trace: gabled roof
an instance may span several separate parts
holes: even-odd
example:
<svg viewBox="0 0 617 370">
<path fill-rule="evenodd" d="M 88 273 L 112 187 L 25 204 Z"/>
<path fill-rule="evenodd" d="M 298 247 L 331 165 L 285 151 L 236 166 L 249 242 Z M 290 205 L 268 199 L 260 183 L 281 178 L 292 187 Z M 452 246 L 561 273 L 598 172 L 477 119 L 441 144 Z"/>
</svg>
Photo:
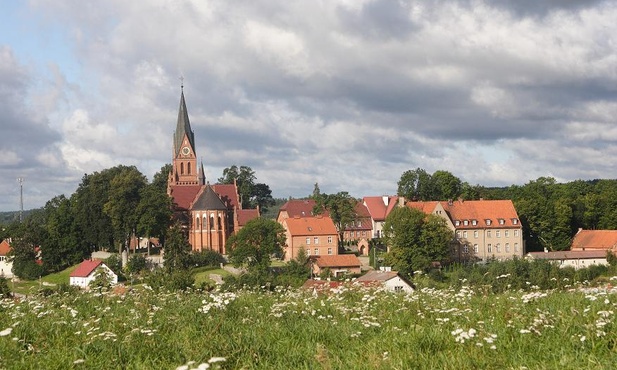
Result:
<svg viewBox="0 0 617 370">
<path fill-rule="evenodd" d="M 421 201 L 413 202 L 415 201 L 410 201 L 405 204 L 409 207 L 420 210 L 426 214 L 430 214 L 434 211 L 436 207 L 439 202 L 435 201 Z"/>
<path fill-rule="evenodd" d="M 373 270 L 368 272 L 363 276 L 359 277 L 354 281 L 358 282 L 384 282 L 389 280 L 398 276 L 398 272 L 394 271 Z"/>
<path fill-rule="evenodd" d="M 323 290 L 328 289 L 334 289 L 344 285 L 344 282 L 340 281 L 319 280 L 309 279 L 302 285 L 302 288 L 307 289 Z"/>
<path fill-rule="evenodd" d="M 202 191 L 198 194 L 196 199 L 191 205 L 191 210 L 227 210 L 228 208 L 218 195 L 209 184 L 202 188 Z"/>
<path fill-rule="evenodd" d="M 316 201 L 312 199 L 294 199 L 292 200 L 288 200 L 284 205 L 279 208 L 279 213 L 286 210 L 288 217 L 292 218 L 297 217 L 308 217 L 313 216 L 313 210 L 316 204 Z"/>
<path fill-rule="evenodd" d="M 571 249 L 603 249 L 601 250 L 617 249 L 617 230 L 580 230 L 573 239 Z"/>
<path fill-rule="evenodd" d="M 361 263 L 359 259 L 353 254 L 344 254 L 340 255 L 331 255 L 311 256 L 310 259 L 314 261 L 317 266 L 321 268 L 346 267 L 360 267 Z"/>
<path fill-rule="evenodd" d="M 194 133 L 191 128 L 187 110 L 184 95 L 182 90 L 176 130 L 174 134 L 174 144 L 175 156 L 179 155 L 184 135 L 187 135 L 191 148 L 192 152 L 195 153 Z"/>
<path fill-rule="evenodd" d="M 284 225 L 292 236 L 307 236 L 330 235 L 337 235 L 336 227 L 330 217 L 324 216 L 319 216 L 315 217 L 301 217 L 289 218 L 284 221 Z"/>
<path fill-rule="evenodd" d="M 241 207 L 237 190 L 237 186 L 234 184 L 216 184 L 212 186 L 213 190 L 218 194 L 221 199 L 226 205 L 229 209 L 230 208 L 240 209 Z"/>
<path fill-rule="evenodd" d="M 371 217 L 375 221 L 384 221 L 389 214 L 396 206 L 398 202 L 398 196 L 371 196 L 363 198 L 363 202 L 367 209 Z"/>
<path fill-rule="evenodd" d="M 464 201 L 461 200 L 452 202 L 439 202 L 449 215 L 452 221 L 457 229 L 463 229 L 467 228 L 472 229 L 480 227 L 487 228 L 522 227 L 513 203 L 511 200 L 478 200 Z M 456 221 L 460 221 L 460 225 L 456 225 Z M 468 221 L 467 226 L 463 221 Z M 476 225 L 472 224 L 475 219 Z"/>
<path fill-rule="evenodd" d="M 70 275 L 70 277 L 87 277 L 94 271 L 102 264 L 102 260 L 84 260 Z"/>
<path fill-rule="evenodd" d="M 240 209 L 236 211 L 238 216 L 238 223 L 240 227 L 244 226 L 248 222 L 254 219 L 259 217 L 259 210 L 257 209 Z"/>
<path fill-rule="evenodd" d="M 534 259 L 561 260 L 584 259 L 591 259 L 606 258 L 607 254 L 606 250 L 581 250 L 577 251 L 560 251 L 538 252 L 530 252 L 526 255 Z"/>
<path fill-rule="evenodd" d="M 9 243 L 6 239 L 1 241 L 0 244 L 0 256 L 7 256 L 11 248 Z"/>
<path fill-rule="evenodd" d="M 195 199 L 196 196 L 203 187 L 199 185 L 184 185 L 180 186 L 170 186 L 170 195 L 173 199 L 173 201 L 176 205 L 178 209 L 187 210 L 189 209 L 191 204 Z"/>
</svg>

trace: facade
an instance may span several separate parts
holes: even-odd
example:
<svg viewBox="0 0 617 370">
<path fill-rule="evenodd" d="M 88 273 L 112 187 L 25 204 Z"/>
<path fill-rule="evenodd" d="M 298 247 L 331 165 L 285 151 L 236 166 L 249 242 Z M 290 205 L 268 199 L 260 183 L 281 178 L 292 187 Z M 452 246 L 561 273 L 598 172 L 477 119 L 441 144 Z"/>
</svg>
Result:
<svg viewBox="0 0 617 370">
<path fill-rule="evenodd" d="M 387 217 L 390 213 L 400 202 L 404 201 L 403 197 L 383 195 L 385 196 L 369 196 L 363 198 L 363 204 L 367 209 L 371 219 L 372 238 L 380 238 L 382 235 L 383 225 Z"/>
<path fill-rule="evenodd" d="M 287 261 L 297 258 L 300 249 L 304 249 L 307 256 L 338 255 L 338 236 L 336 228 L 330 217 L 326 216 L 312 216 L 310 217 L 300 217 L 286 218 L 281 223 L 285 230 L 286 240 L 286 244 L 284 248 L 284 260 Z"/>
<path fill-rule="evenodd" d="M 311 256 L 310 258 L 313 275 L 320 276 L 326 269 L 330 271 L 330 275 L 336 277 L 343 275 L 354 274 L 361 274 L 361 261 L 353 254 L 343 254 L 341 255 L 323 255 Z"/>
<path fill-rule="evenodd" d="M 356 283 L 367 285 L 381 286 L 390 291 L 399 292 L 412 293 L 414 289 L 412 284 L 407 280 L 401 277 L 396 271 L 378 270 L 372 270 L 355 280 Z"/>
<path fill-rule="evenodd" d="M 176 129 L 173 136 L 172 159 L 172 169 L 168 178 L 168 195 L 173 198 L 174 216 L 183 226 L 193 251 L 213 250 L 226 255 L 225 243 L 230 236 L 238 232 L 243 225 L 250 220 L 259 216 L 259 209 L 243 210 L 236 183 L 232 184 L 219 184 L 211 185 L 206 181 L 203 163 L 198 167 L 196 154 L 194 133 L 191 128 L 184 95 L 182 90 Z"/>
<path fill-rule="evenodd" d="M 572 242 L 571 249 L 573 251 L 590 251 L 594 250 L 601 251 L 610 251 L 615 254 L 617 254 L 617 230 L 587 230 L 579 229 Z"/>
<path fill-rule="evenodd" d="M 0 277 L 9 278 L 13 278 L 12 267 L 13 263 L 8 261 L 8 255 L 10 251 L 10 246 L 9 241 L 5 239 L 0 244 Z"/>
<path fill-rule="evenodd" d="M 346 225 L 343 232 L 343 242 L 349 244 L 357 246 L 358 252 L 362 255 L 369 255 L 369 242 L 373 237 L 372 225 L 373 225 L 372 219 L 367 207 L 363 202 L 358 202 L 356 205 L 355 210 L 357 217 L 354 223 Z"/>
<path fill-rule="evenodd" d="M 406 206 L 422 210 L 427 213 L 432 213 L 445 219 L 448 226 L 455 234 L 455 242 L 452 247 L 453 258 L 458 261 L 486 261 L 490 259 L 507 259 L 517 257 L 522 258 L 524 254 L 524 245 L 522 233 L 522 227 L 517 213 L 511 200 L 487 200 L 467 201 L 460 200 L 445 202 L 408 202 Z"/>
<path fill-rule="evenodd" d="M 562 267 L 572 267 L 576 269 L 588 267 L 594 265 L 608 265 L 607 256 L 607 250 L 577 250 L 575 251 L 556 251 L 534 252 L 527 253 L 526 258 L 536 260 L 548 260 Z"/>
<path fill-rule="evenodd" d="M 69 285 L 76 286 L 83 288 L 87 288 L 91 282 L 95 279 L 98 273 L 104 273 L 108 275 L 113 286 L 118 283 L 118 276 L 100 260 L 84 260 L 70 275 L 70 280 Z"/>
</svg>

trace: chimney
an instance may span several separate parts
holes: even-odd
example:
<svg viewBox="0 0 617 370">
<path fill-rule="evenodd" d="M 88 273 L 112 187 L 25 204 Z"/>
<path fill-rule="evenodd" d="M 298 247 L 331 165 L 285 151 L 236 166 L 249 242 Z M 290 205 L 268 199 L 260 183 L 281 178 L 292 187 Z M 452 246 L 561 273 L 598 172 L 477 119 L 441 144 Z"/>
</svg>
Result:
<svg viewBox="0 0 617 370">
<path fill-rule="evenodd" d="M 387 206 L 389 205 L 389 196 L 385 195 L 383 196 L 382 197 L 383 201 L 386 207 Z"/>
</svg>

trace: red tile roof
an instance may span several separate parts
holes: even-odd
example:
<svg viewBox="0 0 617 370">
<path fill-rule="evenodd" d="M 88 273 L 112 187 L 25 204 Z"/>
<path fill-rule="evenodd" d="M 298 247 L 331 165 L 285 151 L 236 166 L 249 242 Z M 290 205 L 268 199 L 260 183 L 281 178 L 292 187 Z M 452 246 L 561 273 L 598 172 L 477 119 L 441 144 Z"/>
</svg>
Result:
<svg viewBox="0 0 617 370">
<path fill-rule="evenodd" d="M 409 207 L 420 210 L 426 214 L 430 214 L 434 211 L 436 207 L 439 202 L 435 201 L 420 201 L 416 202 L 410 201 L 405 204 Z"/>
<path fill-rule="evenodd" d="M 102 260 L 84 260 L 70 275 L 70 277 L 87 277 L 98 267 L 102 264 Z"/>
<path fill-rule="evenodd" d="M 191 204 L 202 187 L 201 185 L 184 185 L 182 186 L 172 186 L 170 195 L 173 199 L 173 201 L 179 209 L 185 210 L 189 209 Z"/>
<path fill-rule="evenodd" d="M 0 243 L 0 256 L 7 256 L 10 250 L 10 245 L 6 239 L 1 242 Z"/>
<path fill-rule="evenodd" d="M 344 282 L 339 281 L 317 280 L 309 279 L 303 284 L 302 288 L 309 289 L 321 290 L 324 289 L 332 289 L 337 288 L 345 284 L 344 283 Z"/>
<path fill-rule="evenodd" d="M 240 209 L 242 210 L 237 210 L 238 214 L 238 222 L 239 226 L 244 226 L 248 222 L 251 220 L 259 217 L 259 210 L 257 209 Z"/>
<path fill-rule="evenodd" d="M 292 218 L 297 217 L 308 217 L 313 215 L 313 209 L 316 205 L 316 201 L 312 199 L 296 199 L 292 200 L 288 200 L 284 205 L 279 208 L 279 213 L 286 210 L 288 217 Z"/>
<path fill-rule="evenodd" d="M 384 282 L 389 280 L 398 276 L 398 272 L 394 271 L 389 271 L 373 270 L 368 272 L 364 275 L 360 277 L 355 280 L 357 282 Z"/>
<path fill-rule="evenodd" d="M 617 230 L 580 230 L 574 237 L 571 248 L 572 250 L 593 249 L 600 249 L 604 250 L 613 249 L 617 249 Z"/>
<path fill-rule="evenodd" d="M 331 235 L 338 235 L 334 224 L 330 217 L 324 216 L 317 216 L 317 217 L 289 218 L 284 221 L 285 226 L 292 236 L 308 236 Z"/>
<path fill-rule="evenodd" d="M 329 255 L 315 256 L 311 256 L 310 259 L 315 261 L 316 265 L 321 268 L 344 267 L 360 267 L 361 263 L 359 259 L 353 254 L 344 254 L 342 255 Z"/>
<path fill-rule="evenodd" d="M 368 210 L 371 216 L 374 221 L 384 221 L 389 214 L 392 210 L 397 204 L 398 200 L 398 196 L 372 196 L 368 197 L 364 197 L 363 202 Z M 384 198 L 387 202 L 387 205 L 384 201 Z"/>
<path fill-rule="evenodd" d="M 212 186 L 213 190 L 217 193 L 223 202 L 230 208 L 241 208 L 238 194 L 236 184 L 217 184 Z"/>
</svg>

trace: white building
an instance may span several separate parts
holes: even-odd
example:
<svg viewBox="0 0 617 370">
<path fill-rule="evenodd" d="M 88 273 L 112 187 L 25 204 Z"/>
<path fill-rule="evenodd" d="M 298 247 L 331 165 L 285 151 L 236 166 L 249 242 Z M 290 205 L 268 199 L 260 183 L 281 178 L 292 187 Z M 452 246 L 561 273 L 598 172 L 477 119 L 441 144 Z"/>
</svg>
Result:
<svg viewBox="0 0 617 370">
<path fill-rule="evenodd" d="M 83 288 L 87 288 L 91 282 L 95 279 L 98 273 L 104 273 L 109 276 L 111 284 L 114 285 L 118 283 L 118 276 L 100 260 L 84 260 L 70 275 L 70 285 Z"/>
<path fill-rule="evenodd" d="M 8 261 L 8 256 L 10 249 L 10 245 L 8 240 L 3 240 L 0 244 L 0 277 L 9 278 L 13 278 L 12 267 L 13 263 Z"/>
</svg>

